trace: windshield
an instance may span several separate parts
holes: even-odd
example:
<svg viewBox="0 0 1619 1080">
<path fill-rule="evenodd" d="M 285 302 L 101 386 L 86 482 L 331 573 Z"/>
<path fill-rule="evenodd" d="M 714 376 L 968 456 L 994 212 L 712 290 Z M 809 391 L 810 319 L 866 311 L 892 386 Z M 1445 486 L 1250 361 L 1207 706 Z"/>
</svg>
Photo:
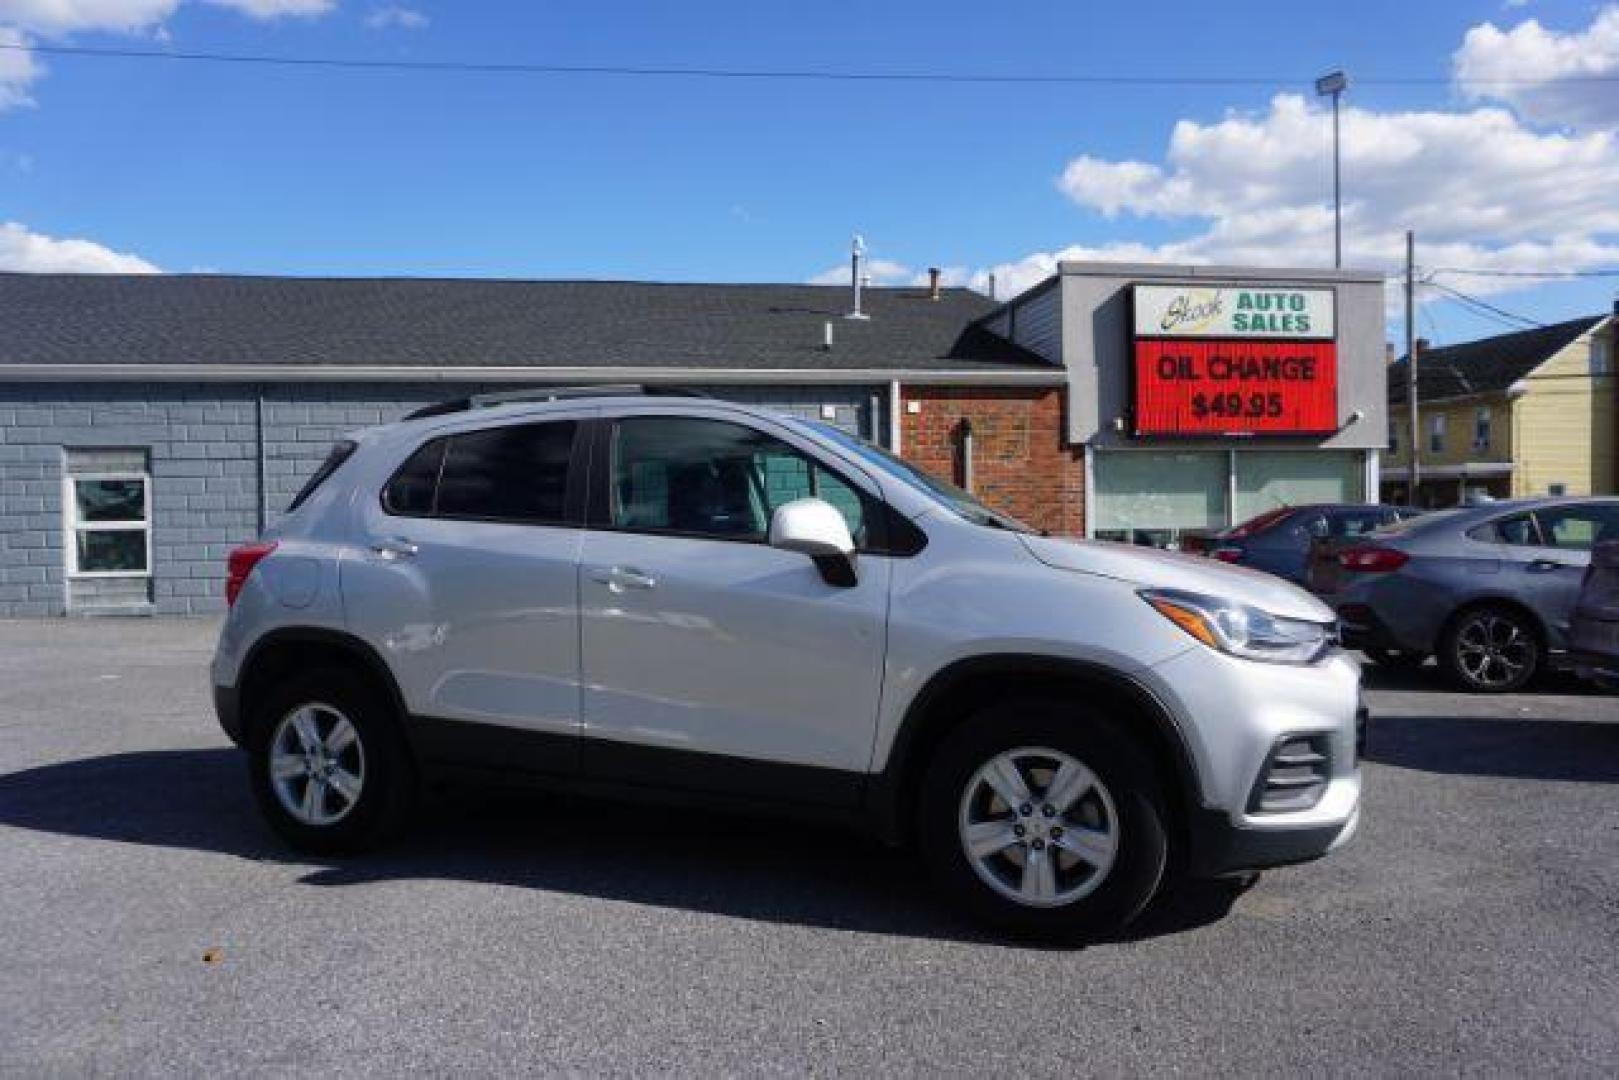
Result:
<svg viewBox="0 0 1619 1080">
<path fill-rule="evenodd" d="M 829 439 L 858 456 L 862 461 L 886 475 L 899 481 L 961 517 L 975 524 L 1033 534 L 1039 531 L 1013 517 L 986 506 L 968 492 L 947 482 L 939 480 L 884 449 L 829 425 L 808 421 L 798 421 L 816 434 Z"/>
</svg>

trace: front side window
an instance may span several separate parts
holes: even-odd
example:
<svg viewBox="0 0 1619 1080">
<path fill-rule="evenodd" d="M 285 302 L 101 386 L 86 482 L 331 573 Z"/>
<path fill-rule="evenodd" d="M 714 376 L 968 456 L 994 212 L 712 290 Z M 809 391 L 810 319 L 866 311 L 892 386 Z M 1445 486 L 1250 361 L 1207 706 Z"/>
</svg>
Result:
<svg viewBox="0 0 1619 1080">
<path fill-rule="evenodd" d="M 110 475 L 73 475 L 67 479 L 66 508 L 70 573 L 81 575 L 144 575 L 150 570 L 150 478 L 143 474 Z"/>
<path fill-rule="evenodd" d="M 525 524 L 562 524 L 566 518 L 566 492 L 576 426 L 574 421 L 505 426 L 449 435 L 426 443 L 408 458 L 385 486 L 382 497 L 384 509 L 395 515 L 426 516 Z"/>
<path fill-rule="evenodd" d="M 761 542 L 766 539 L 770 518 L 776 508 L 799 497 L 823 498 L 843 514 L 858 547 L 866 543 L 865 500 L 843 480 L 777 438 L 738 424 L 692 417 L 636 417 L 615 424 L 610 467 L 609 520 L 614 528 L 720 539 Z"/>
</svg>

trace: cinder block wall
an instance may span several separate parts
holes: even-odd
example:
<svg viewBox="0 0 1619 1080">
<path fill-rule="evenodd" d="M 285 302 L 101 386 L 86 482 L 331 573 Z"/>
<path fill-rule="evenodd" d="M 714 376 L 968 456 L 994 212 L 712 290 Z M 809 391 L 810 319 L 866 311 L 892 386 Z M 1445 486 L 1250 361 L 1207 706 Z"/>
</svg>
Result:
<svg viewBox="0 0 1619 1080">
<path fill-rule="evenodd" d="M 1054 535 L 1083 535 L 1084 464 L 1082 447 L 1067 445 L 1064 438 L 1063 394 L 1059 390 L 925 387 L 903 387 L 902 392 L 902 456 L 936 476 L 959 485 L 964 483 L 959 437 L 962 419 L 970 420 L 973 434 L 973 493 L 987 504 Z M 914 401 L 920 411 L 910 411 Z"/>
<path fill-rule="evenodd" d="M 258 398 L 264 396 L 265 500 L 272 523 L 343 432 L 393 419 L 426 403 L 508 387 L 444 383 L 398 384 L 84 384 L 18 383 L 0 386 L 0 616 L 139 613 L 198 614 L 222 611 L 224 562 L 229 549 L 257 534 L 260 514 Z M 152 572 L 149 585 L 122 579 L 76 579 L 70 592 L 65 572 L 63 482 L 68 450 L 119 448 L 144 452 L 151 466 Z M 716 396 L 762 404 L 819 420 L 830 405 L 832 423 L 867 436 L 887 406 L 875 387 L 800 387 L 711 387 Z"/>
</svg>

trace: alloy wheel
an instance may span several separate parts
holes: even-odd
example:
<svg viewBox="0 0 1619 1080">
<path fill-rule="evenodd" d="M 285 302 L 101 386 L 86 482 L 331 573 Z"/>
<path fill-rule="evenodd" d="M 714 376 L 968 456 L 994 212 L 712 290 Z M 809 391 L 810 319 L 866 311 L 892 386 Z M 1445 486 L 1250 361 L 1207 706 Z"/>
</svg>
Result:
<svg viewBox="0 0 1619 1080">
<path fill-rule="evenodd" d="M 1532 665 L 1537 646 L 1530 633 L 1515 620 L 1492 612 L 1484 612 L 1472 616 L 1459 628 L 1456 638 L 1456 659 L 1463 673 L 1470 681 L 1485 687 L 1499 687 L 1508 686 L 1519 680 Z"/>
<path fill-rule="evenodd" d="M 1044 747 L 1024 747 L 997 754 L 976 771 L 965 786 L 959 809 L 959 834 L 963 852 L 980 880 L 1001 895 L 1024 906 L 1050 908 L 1068 905 L 1090 894 L 1106 880 L 1119 851 L 1119 818 L 1111 794 L 1092 770 L 1068 753 Z"/>
<path fill-rule="evenodd" d="M 282 807 L 301 824 L 317 827 L 332 825 L 346 817 L 359 802 L 366 778 L 365 751 L 357 728 L 339 709 L 324 703 L 307 703 L 290 710 L 277 724 L 270 743 L 268 766 L 272 787 Z"/>
</svg>

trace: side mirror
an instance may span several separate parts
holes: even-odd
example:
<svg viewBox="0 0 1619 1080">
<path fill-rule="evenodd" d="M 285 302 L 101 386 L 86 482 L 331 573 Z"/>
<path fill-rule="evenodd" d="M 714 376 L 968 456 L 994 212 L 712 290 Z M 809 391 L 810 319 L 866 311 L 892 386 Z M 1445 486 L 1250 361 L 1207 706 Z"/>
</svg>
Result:
<svg viewBox="0 0 1619 1080">
<path fill-rule="evenodd" d="M 854 542 L 843 516 L 829 504 L 812 497 L 795 500 L 777 508 L 771 518 L 767 542 L 773 547 L 806 555 L 814 561 L 828 584 L 851 586 L 856 583 Z"/>
</svg>

